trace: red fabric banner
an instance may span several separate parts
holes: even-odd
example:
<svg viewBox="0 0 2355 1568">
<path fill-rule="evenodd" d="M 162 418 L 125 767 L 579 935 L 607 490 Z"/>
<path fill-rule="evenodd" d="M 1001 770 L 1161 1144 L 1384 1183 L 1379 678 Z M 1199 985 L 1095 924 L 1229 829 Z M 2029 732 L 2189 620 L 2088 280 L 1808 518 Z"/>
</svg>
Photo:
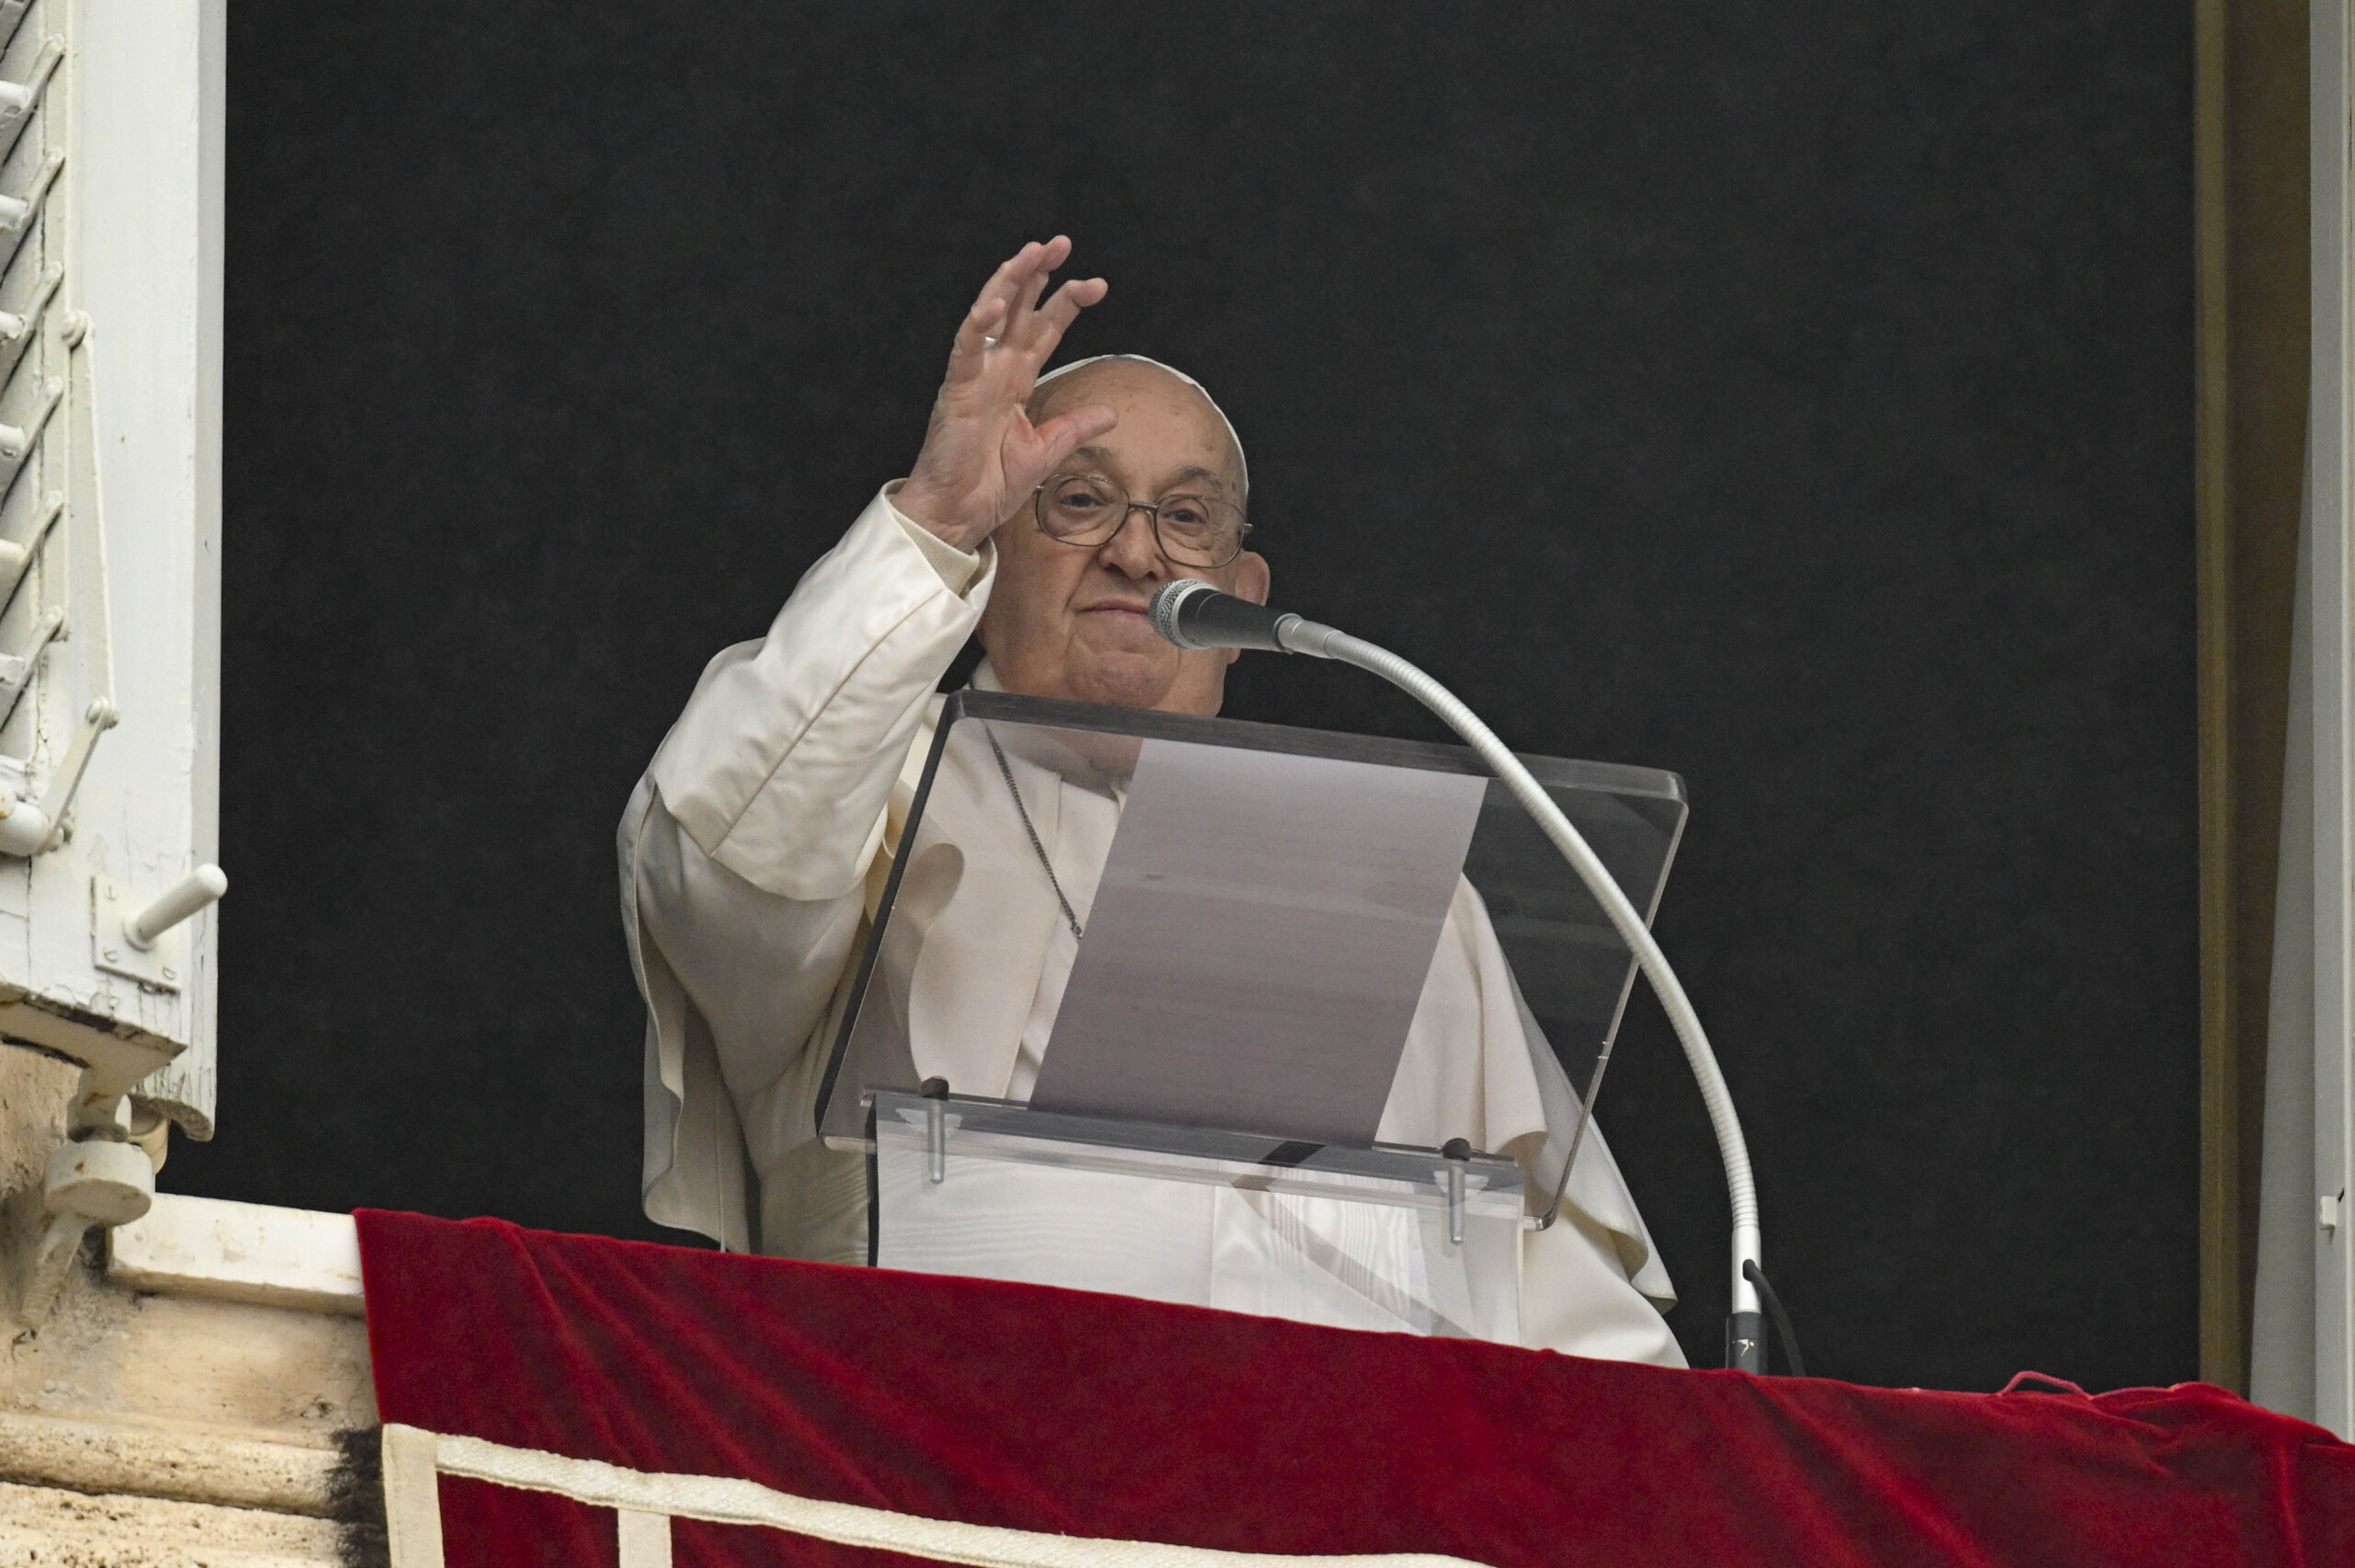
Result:
<svg viewBox="0 0 2355 1568">
<path fill-rule="evenodd" d="M 646 1471 L 741 1478 L 802 1498 L 1017 1529 L 1271 1554 L 1443 1553 L 1501 1568 L 1602 1564 L 2355 1564 L 2355 1448 L 2201 1384 L 2087 1396 L 2034 1387 L 1999 1395 L 1906 1391 L 1591 1361 L 1490 1345 L 1346 1331 L 1051 1288 L 810 1265 L 363 1210 L 358 1216 L 378 1404 L 385 1421 Z M 443 1475 L 439 1483 L 448 1563 L 616 1563 L 615 1513 L 551 1494 Z M 756 1563 L 870 1564 L 914 1560 L 761 1528 L 677 1518 L 671 1536 L 680 1568 Z"/>
</svg>

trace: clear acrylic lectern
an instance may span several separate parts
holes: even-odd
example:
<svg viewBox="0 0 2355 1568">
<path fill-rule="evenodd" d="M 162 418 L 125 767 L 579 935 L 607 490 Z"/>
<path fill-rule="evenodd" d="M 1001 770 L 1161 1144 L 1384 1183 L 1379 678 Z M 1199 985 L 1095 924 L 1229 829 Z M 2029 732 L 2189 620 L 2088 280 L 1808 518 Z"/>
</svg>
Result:
<svg viewBox="0 0 2355 1568">
<path fill-rule="evenodd" d="M 869 1153 L 871 1260 L 884 1266 L 1068 1286 L 1335 1324 L 1517 1342 L 1521 1230 L 1550 1219 L 1564 1166 L 1582 1132 L 1635 973 L 1632 957 L 1591 897 L 1502 785 L 1461 748 L 964 692 L 948 697 L 844 1006 L 816 1111 L 827 1143 Z M 1511 975 L 1489 991 L 1514 994 L 1550 1062 L 1546 1150 L 1534 1172 L 1489 1151 L 1385 1143 L 1378 1136 L 1410 1030 L 1435 1026 L 1420 1010 L 1484 924 Z M 1681 781 L 1657 770 L 1524 758 L 1647 918 L 1656 904 L 1685 818 Z M 1020 994 L 968 1006 L 1001 979 Z"/>
</svg>

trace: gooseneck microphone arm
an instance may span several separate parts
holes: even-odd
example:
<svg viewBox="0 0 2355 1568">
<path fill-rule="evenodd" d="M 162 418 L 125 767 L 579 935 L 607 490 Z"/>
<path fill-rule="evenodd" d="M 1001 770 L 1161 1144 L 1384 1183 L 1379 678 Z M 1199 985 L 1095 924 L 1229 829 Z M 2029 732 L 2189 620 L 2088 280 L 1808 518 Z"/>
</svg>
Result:
<svg viewBox="0 0 2355 1568">
<path fill-rule="evenodd" d="M 1760 1297 L 1744 1264 L 1763 1271 L 1763 1239 L 1750 1157 L 1731 1096 L 1696 1012 L 1646 923 L 1584 838 L 1518 759 L 1468 706 L 1423 671 L 1393 653 L 1334 628 L 1242 601 L 1197 579 L 1178 579 L 1158 589 L 1152 603 L 1153 624 L 1166 638 L 1186 649 L 1228 647 L 1297 653 L 1345 662 L 1376 674 L 1417 698 L 1461 736 L 1506 784 L 1587 886 L 1632 952 L 1666 1012 L 1699 1086 L 1725 1168 L 1732 1212 L 1731 1312 L 1728 1324 L 1727 1365 L 1762 1374 L 1766 1367 Z"/>
</svg>

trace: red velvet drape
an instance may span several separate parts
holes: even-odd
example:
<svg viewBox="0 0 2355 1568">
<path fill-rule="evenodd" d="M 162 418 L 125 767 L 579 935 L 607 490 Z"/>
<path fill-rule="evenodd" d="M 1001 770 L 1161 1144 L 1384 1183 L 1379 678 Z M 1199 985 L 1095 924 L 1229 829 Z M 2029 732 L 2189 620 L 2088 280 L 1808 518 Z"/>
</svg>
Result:
<svg viewBox="0 0 2355 1568">
<path fill-rule="evenodd" d="M 2086 1396 L 2037 1389 L 1998 1395 L 1911 1391 L 1597 1362 L 1478 1344 L 1359 1333 L 1056 1289 L 792 1263 L 363 1210 L 359 1217 L 378 1403 L 384 1419 L 641 1469 L 741 1477 L 805 1496 L 1033 1530 L 1304 1555 L 1436 1551 L 1505 1568 L 1598 1564 L 2355 1564 L 2355 1448 L 2200 1384 Z M 614 1516 L 547 1496 L 445 1478 L 442 1490 L 451 1564 L 613 1563 Z M 884 1558 L 784 1534 L 681 1521 L 674 1537 L 679 1565 L 878 1562 Z"/>
</svg>

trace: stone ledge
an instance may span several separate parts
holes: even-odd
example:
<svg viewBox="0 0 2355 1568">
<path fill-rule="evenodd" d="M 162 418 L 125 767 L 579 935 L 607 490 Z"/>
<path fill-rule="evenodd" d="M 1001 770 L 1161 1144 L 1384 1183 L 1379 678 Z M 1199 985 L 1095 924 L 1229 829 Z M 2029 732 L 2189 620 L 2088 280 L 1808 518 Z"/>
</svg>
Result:
<svg viewBox="0 0 2355 1568">
<path fill-rule="evenodd" d="M 133 1496 L 95 1496 L 75 1492 L 0 1482 L 0 1565 L 39 1564 L 40 1568 L 331 1568 L 339 1562 L 344 1530 L 328 1521 L 247 1509 Z"/>
<path fill-rule="evenodd" d="M 136 1290 L 206 1297 L 256 1304 L 350 1315 L 365 1313 L 356 1229 L 350 1216 L 159 1193 L 146 1216 L 110 1232 L 108 1279 Z"/>
<path fill-rule="evenodd" d="M 339 1452 L 331 1448 L 270 1441 L 230 1431 L 192 1426 L 156 1427 L 30 1413 L 0 1413 L 0 1479 L 87 1494 L 117 1494 L 326 1518 L 333 1516 Z"/>
</svg>

